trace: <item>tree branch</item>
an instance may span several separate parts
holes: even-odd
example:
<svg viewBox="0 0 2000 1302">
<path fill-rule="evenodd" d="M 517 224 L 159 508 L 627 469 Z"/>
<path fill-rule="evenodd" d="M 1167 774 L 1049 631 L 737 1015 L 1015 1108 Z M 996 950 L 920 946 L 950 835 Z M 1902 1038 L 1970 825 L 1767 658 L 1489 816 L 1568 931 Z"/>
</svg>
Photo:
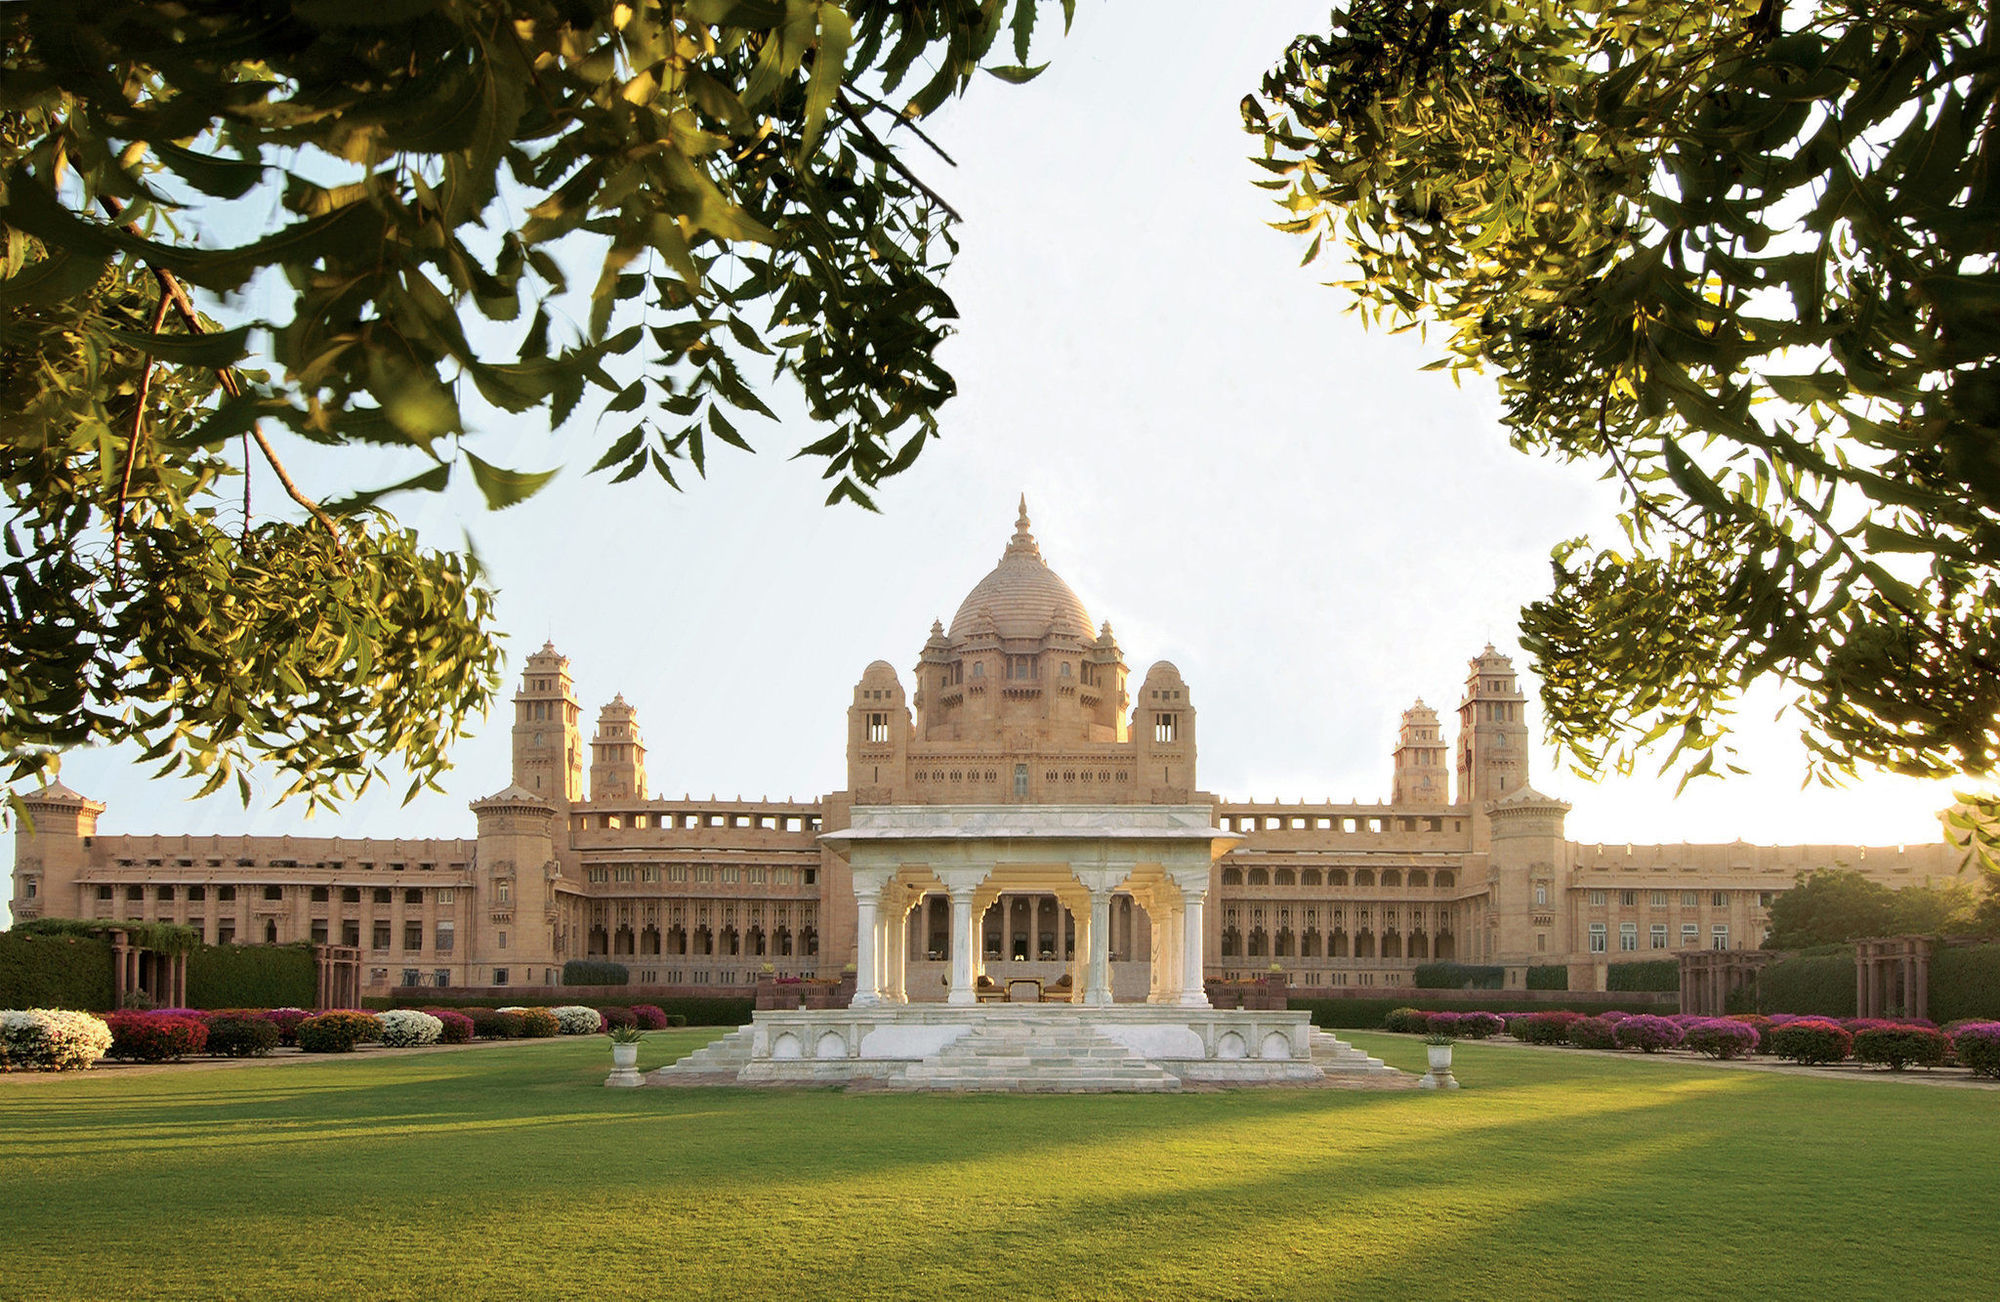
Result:
<svg viewBox="0 0 2000 1302">
<path fill-rule="evenodd" d="M 150 390 L 155 361 L 149 354 L 144 365 L 137 390 L 113 525 L 112 552 L 115 585 L 120 583 L 122 576 L 121 557 L 122 533 Z M 149 326 L 149 334 L 157 335 L 161 329 L 170 303 L 163 292 L 156 303 Z"/>
<path fill-rule="evenodd" d="M 907 128 L 938 156 L 954 168 L 959 164 L 916 124 L 916 120 L 906 117 L 890 105 L 876 97 L 849 85 L 840 92 L 842 98 L 850 92 L 862 100 L 869 106 L 891 114 L 897 126 Z M 843 103 L 843 108 L 849 107 Z"/>
<path fill-rule="evenodd" d="M 933 202 L 955 221 L 963 221 L 962 215 L 940 194 L 916 176 L 867 124 L 864 117 L 842 93 L 837 93 L 835 101 L 847 119 L 874 148 L 878 159 L 886 164 Z"/>
</svg>

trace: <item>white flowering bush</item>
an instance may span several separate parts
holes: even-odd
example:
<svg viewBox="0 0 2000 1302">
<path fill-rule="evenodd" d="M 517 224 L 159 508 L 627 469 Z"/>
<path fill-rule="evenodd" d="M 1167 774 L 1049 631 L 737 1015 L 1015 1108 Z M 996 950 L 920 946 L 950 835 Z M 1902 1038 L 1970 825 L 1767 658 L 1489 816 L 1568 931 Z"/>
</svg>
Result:
<svg viewBox="0 0 2000 1302">
<path fill-rule="evenodd" d="M 54 1071 L 85 1070 L 103 1057 L 112 1045 L 112 1033 L 106 1022 L 93 1014 L 66 1010 L 36 1009 L 0 1011 L 0 1071 Z"/>
<path fill-rule="evenodd" d="M 376 1017 L 381 1026 L 381 1043 L 386 1047 L 411 1047 L 438 1043 L 444 1024 L 435 1016 L 412 1009 L 394 1009 L 377 1013 Z"/>
<path fill-rule="evenodd" d="M 550 1010 L 556 1018 L 562 1035 L 581 1035 L 598 1033 L 603 1025 L 603 1019 L 595 1008 L 584 1006 L 560 1006 Z"/>
</svg>

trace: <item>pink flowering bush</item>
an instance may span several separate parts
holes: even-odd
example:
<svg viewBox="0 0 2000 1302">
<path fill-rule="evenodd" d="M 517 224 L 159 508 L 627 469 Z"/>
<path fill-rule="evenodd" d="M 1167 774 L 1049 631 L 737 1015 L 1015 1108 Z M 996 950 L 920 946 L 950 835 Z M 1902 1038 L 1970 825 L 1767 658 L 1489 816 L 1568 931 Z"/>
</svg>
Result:
<svg viewBox="0 0 2000 1302">
<path fill-rule="evenodd" d="M 1568 1026 L 1565 1039 L 1570 1046 L 1587 1049 L 1614 1049 L 1618 1047 L 1615 1038 L 1615 1023 L 1603 1017 L 1586 1017 L 1577 1019 Z"/>
<path fill-rule="evenodd" d="M 1984 1077 L 2000 1077 L 2000 1021 L 1970 1023 L 1960 1026 L 1952 1037 L 1953 1051 L 1959 1064 L 1968 1068 L 1976 1075 Z"/>
<path fill-rule="evenodd" d="M 269 1009 L 262 1013 L 263 1018 L 278 1028 L 281 1044 L 289 1047 L 297 1044 L 296 1032 L 299 1024 L 314 1015 L 306 1010 L 292 1007 Z"/>
<path fill-rule="evenodd" d="M 1894 1071 L 1900 1071 L 1911 1065 L 1934 1067 L 1943 1065 L 1951 1052 L 1952 1040 L 1942 1032 L 1926 1025 L 1868 1025 L 1854 1032 L 1852 1054 L 1856 1061 L 1883 1065 Z"/>
<path fill-rule="evenodd" d="M 465 1013 L 451 1009 L 439 1007 L 428 1007 L 422 1010 L 439 1021 L 441 1028 L 438 1042 L 444 1044 L 465 1044 L 472 1039 L 474 1032 L 474 1019 Z"/>
<path fill-rule="evenodd" d="M 111 1057 L 149 1062 L 177 1061 L 205 1050 L 208 1034 L 207 1025 L 199 1016 L 168 1012 L 113 1012 L 104 1019 L 112 1032 Z"/>
<path fill-rule="evenodd" d="M 1755 1028 L 1740 1021 L 1726 1018 L 1702 1018 L 1685 1027 L 1681 1047 L 1713 1058 L 1725 1060 L 1748 1055 L 1755 1051 L 1759 1042 L 1759 1034 Z"/>
<path fill-rule="evenodd" d="M 1491 1012 L 1473 1011 L 1460 1014 L 1456 1030 L 1452 1033 L 1464 1039 L 1484 1040 L 1505 1030 L 1505 1023 L 1501 1017 Z"/>
<path fill-rule="evenodd" d="M 631 1009 L 640 1030 L 653 1030 L 666 1029 L 668 1025 L 668 1015 L 656 1005 L 632 1005 Z"/>
<path fill-rule="evenodd" d="M 1564 1010 L 1528 1014 L 1509 1023 L 1510 1034 L 1525 1043 L 1545 1045 L 1559 1045 L 1565 1042 L 1570 1025 L 1582 1019 L 1582 1014 Z"/>
<path fill-rule="evenodd" d="M 1613 1025 L 1613 1038 L 1619 1048 L 1637 1048 L 1648 1054 L 1679 1046 L 1684 1036 L 1684 1029 L 1668 1018 L 1641 1014 L 1622 1018 Z"/>
<path fill-rule="evenodd" d="M 1805 1065 L 1821 1065 L 1845 1061 L 1852 1053 L 1853 1035 L 1838 1023 L 1827 1019 L 1799 1018 L 1774 1026 L 1763 1044 L 1768 1053 Z"/>
<path fill-rule="evenodd" d="M 603 1020 L 605 1031 L 622 1027 L 638 1029 L 638 1020 L 634 1010 L 628 1007 L 607 1006 L 597 1009 Z"/>
</svg>

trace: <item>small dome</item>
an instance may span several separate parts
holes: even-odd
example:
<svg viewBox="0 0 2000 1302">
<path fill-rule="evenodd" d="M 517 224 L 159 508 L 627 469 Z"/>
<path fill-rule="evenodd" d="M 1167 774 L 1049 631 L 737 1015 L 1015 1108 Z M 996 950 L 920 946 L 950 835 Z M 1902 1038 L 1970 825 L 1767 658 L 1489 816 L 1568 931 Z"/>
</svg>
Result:
<svg viewBox="0 0 2000 1302">
<path fill-rule="evenodd" d="M 1056 624 L 1067 624 L 1086 635 L 1094 622 L 1073 590 L 1045 563 L 1030 530 L 1030 524 L 1023 497 L 1015 531 L 998 565 L 972 589 L 960 606 L 951 624 L 950 635 L 954 642 L 972 633 L 982 610 L 989 614 L 1000 637 L 1007 639 L 1040 639 Z"/>
</svg>

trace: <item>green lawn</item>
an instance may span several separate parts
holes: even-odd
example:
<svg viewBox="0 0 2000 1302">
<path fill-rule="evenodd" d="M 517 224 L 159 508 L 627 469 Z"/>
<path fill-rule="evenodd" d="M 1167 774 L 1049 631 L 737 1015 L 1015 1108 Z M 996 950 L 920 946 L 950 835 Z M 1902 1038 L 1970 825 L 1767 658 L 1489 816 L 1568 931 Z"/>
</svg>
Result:
<svg viewBox="0 0 2000 1302">
<path fill-rule="evenodd" d="M 1633 1297 L 1990 1298 L 2000 1286 L 2000 1092 L 1789 1076 L 1475 1044 L 1458 1046 L 1459 1094 L 1262 1091 L 1177 1096 L 991 1097 L 600 1088 L 610 1055 L 597 1037 L 418 1055 L 371 1055 L 306 1064 L 0 1080 L 0 1298 L 866 1298 L 1468 1298 Z M 640 1066 L 655 1067 L 715 1033 L 691 1030 L 649 1036 Z M 1354 1040 L 1398 1066 L 1422 1069 L 1420 1043 L 1359 1034 Z"/>
</svg>

